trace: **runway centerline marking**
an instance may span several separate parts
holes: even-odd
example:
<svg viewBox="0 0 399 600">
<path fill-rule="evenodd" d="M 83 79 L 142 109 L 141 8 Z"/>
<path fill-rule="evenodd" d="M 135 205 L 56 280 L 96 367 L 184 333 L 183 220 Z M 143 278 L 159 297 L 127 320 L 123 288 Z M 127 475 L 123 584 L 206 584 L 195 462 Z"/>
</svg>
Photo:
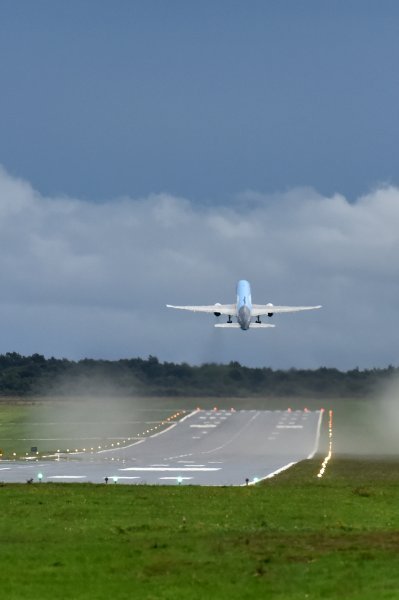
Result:
<svg viewBox="0 0 399 600">
<path fill-rule="evenodd" d="M 174 481 L 181 480 L 190 480 L 194 478 L 192 477 L 178 477 L 170 476 L 166 476 L 164 477 L 160 477 L 159 480 L 176 480 Z"/>
<path fill-rule="evenodd" d="M 83 479 L 88 477 L 85 475 L 53 475 L 51 476 L 46 476 L 47 479 Z"/>
<path fill-rule="evenodd" d="M 170 471 L 173 472 L 204 471 L 217 471 L 221 468 L 213 467 L 128 467 L 126 468 L 118 469 L 121 471 L 150 472 L 166 472 Z"/>
<path fill-rule="evenodd" d="M 236 432 L 226 443 L 211 450 L 201 452 L 201 454 L 208 454 L 216 452 L 224 448 L 230 444 L 238 437 L 239 437 L 244 430 L 260 415 L 259 411 L 248 411 L 256 413 L 243 425 L 243 427 Z"/>
</svg>

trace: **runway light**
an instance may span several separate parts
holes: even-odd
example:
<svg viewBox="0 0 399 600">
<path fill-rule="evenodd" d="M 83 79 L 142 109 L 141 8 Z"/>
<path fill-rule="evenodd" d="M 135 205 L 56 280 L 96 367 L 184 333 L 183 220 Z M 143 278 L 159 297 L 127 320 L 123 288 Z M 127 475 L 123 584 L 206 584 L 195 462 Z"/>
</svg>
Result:
<svg viewBox="0 0 399 600">
<path fill-rule="evenodd" d="M 177 482 L 180 486 L 182 484 L 183 478 L 180 476 L 178 476 L 177 478 Z"/>
<path fill-rule="evenodd" d="M 37 477 L 39 481 L 40 482 L 41 482 L 43 478 L 43 475 L 40 471 L 37 476 Z"/>
<path fill-rule="evenodd" d="M 118 481 L 118 477 L 113 477 L 113 482 L 116 484 Z"/>
<path fill-rule="evenodd" d="M 253 483 L 255 483 L 255 484 L 260 480 L 256 477 L 253 478 Z"/>
<path fill-rule="evenodd" d="M 321 468 L 318 474 L 317 475 L 318 478 L 321 478 L 324 474 L 328 463 L 332 456 L 332 452 L 333 432 L 333 412 L 331 409 L 329 412 L 329 438 L 328 453 L 324 460 L 323 461 Z"/>
</svg>

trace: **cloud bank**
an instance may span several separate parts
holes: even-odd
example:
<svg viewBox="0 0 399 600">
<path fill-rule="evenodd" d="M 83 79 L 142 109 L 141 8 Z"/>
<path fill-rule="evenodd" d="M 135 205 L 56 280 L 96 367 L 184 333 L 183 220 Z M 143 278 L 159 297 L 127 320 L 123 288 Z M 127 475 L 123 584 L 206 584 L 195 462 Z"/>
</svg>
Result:
<svg viewBox="0 0 399 600">
<path fill-rule="evenodd" d="M 323 365 L 344 368 L 382 366 L 399 363 L 398 318 L 399 284 L 399 188 L 382 186 L 352 203 L 339 194 L 325 198 L 312 189 L 296 189 L 269 195 L 251 191 L 240 194 L 227 205 L 204 206 L 166 194 L 154 194 L 144 198 L 117 198 L 101 204 L 65 197 L 44 197 L 28 183 L 0 169 L 0 289 L 1 323 L 0 352 L 40 353 L 77 359 L 85 356 L 111 358 L 156 354 L 161 360 L 198 362 L 237 360 L 247 365 L 311 368 Z M 233 302 L 236 282 L 240 277 L 251 280 L 254 301 L 287 304 L 324 304 L 321 312 L 274 316 L 275 330 L 245 332 L 213 329 L 214 317 L 167 310 L 165 304 Z"/>
</svg>

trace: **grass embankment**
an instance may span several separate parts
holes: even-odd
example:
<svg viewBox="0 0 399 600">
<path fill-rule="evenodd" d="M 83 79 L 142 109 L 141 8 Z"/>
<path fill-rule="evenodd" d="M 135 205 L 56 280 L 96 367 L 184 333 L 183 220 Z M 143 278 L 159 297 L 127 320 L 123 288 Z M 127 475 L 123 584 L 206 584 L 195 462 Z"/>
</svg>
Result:
<svg viewBox="0 0 399 600">
<path fill-rule="evenodd" d="M 305 461 L 277 477 L 260 485 L 241 488 L 166 487 L 69 484 L 8 485 L 0 487 L 0 587 L 2 597 L 8 600 L 27 598 L 42 600 L 58 598 L 69 599 L 190 599 L 301 598 L 390 599 L 399 597 L 399 461 L 332 459 L 323 480 L 316 479 L 321 460 Z"/>
</svg>

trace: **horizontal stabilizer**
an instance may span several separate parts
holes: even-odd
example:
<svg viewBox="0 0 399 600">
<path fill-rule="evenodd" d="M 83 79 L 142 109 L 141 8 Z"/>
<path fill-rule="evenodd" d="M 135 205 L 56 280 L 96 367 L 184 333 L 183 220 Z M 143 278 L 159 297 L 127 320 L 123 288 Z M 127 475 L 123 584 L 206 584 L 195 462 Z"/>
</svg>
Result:
<svg viewBox="0 0 399 600">
<path fill-rule="evenodd" d="M 273 328 L 276 326 L 273 324 L 260 323 L 252 322 L 250 325 L 250 329 L 257 328 Z M 219 328 L 240 328 L 240 327 L 239 323 L 222 323 L 220 324 L 215 324 L 214 327 Z"/>
</svg>

